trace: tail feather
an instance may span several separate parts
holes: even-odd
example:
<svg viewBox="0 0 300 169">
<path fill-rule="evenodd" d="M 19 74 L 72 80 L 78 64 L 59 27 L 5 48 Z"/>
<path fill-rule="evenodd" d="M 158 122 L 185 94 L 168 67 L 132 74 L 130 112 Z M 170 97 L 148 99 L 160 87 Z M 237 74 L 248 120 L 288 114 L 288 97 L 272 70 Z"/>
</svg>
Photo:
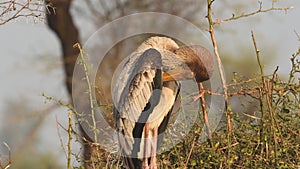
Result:
<svg viewBox="0 0 300 169">
<path fill-rule="evenodd" d="M 125 158 L 123 159 L 126 167 L 128 168 L 126 169 L 142 169 L 142 160 L 140 159 L 127 157 L 123 157 Z"/>
</svg>

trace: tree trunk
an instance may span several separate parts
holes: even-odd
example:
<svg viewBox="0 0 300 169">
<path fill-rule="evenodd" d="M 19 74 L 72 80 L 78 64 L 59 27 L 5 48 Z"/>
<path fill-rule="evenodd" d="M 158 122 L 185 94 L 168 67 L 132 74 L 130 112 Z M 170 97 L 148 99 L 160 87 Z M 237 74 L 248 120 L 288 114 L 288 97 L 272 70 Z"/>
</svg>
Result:
<svg viewBox="0 0 300 169">
<path fill-rule="evenodd" d="M 79 52 L 78 48 L 74 48 L 73 45 L 79 42 L 79 35 L 78 30 L 73 21 L 69 10 L 72 0 L 47 0 L 46 3 L 51 5 L 54 8 L 49 8 L 47 18 L 49 28 L 54 31 L 58 38 L 60 42 L 61 46 L 63 61 L 64 62 L 65 78 L 66 85 L 70 98 L 74 97 L 76 96 L 72 96 L 72 83 L 73 71 Z M 84 169 L 94 168 L 97 163 L 99 166 L 99 160 L 102 159 L 98 155 L 103 156 L 105 151 L 98 148 L 90 143 L 86 142 L 84 144 L 84 151 L 83 155 L 84 161 Z M 81 130 L 82 136 L 88 139 L 88 137 L 85 132 Z"/>
</svg>

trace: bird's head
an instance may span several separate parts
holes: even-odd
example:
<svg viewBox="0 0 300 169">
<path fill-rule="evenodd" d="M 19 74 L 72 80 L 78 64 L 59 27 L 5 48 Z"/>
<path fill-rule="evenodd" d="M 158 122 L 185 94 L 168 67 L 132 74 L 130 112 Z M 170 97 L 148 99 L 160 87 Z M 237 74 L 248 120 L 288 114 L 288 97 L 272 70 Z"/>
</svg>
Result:
<svg viewBox="0 0 300 169">
<path fill-rule="evenodd" d="M 198 82 L 202 82 L 209 79 L 212 74 L 214 65 L 213 58 L 210 52 L 205 48 L 199 45 L 183 46 L 179 47 L 174 40 L 166 37 L 161 37 L 155 36 L 148 39 L 140 45 L 137 49 L 138 53 L 146 51 L 148 49 L 153 48 L 159 51 L 162 57 L 163 67 L 163 81 L 181 80 L 185 80 L 194 78 Z"/>
<path fill-rule="evenodd" d="M 142 43 L 137 49 L 138 52 L 142 52 L 150 48 L 153 48 L 159 51 L 164 51 L 162 50 L 173 52 L 180 47 L 176 44 L 176 42 L 171 39 L 166 37 L 162 37 L 154 36 L 155 37 L 151 37 Z"/>
<path fill-rule="evenodd" d="M 185 62 L 189 68 L 194 74 L 196 82 L 200 82 L 205 81 L 209 79 L 213 72 L 214 64 L 213 58 L 210 52 L 205 48 L 199 45 L 194 45 L 192 46 L 183 46 L 178 49 L 174 52 L 177 56 Z"/>
<path fill-rule="evenodd" d="M 182 80 L 193 79 L 194 77 L 197 82 L 202 82 L 208 80 L 212 74 L 213 70 L 214 64 L 213 58 L 210 52 L 205 48 L 199 45 L 194 45 L 192 46 L 182 46 L 174 51 L 174 53 L 168 52 L 163 52 L 162 54 L 163 64 L 164 68 L 163 81 Z"/>
</svg>

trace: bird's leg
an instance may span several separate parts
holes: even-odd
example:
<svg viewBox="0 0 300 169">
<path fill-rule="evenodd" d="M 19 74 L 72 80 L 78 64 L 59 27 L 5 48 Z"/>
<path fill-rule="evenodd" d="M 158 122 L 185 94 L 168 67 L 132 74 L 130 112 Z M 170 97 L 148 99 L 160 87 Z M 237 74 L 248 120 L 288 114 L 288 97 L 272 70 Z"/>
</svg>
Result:
<svg viewBox="0 0 300 169">
<path fill-rule="evenodd" d="M 144 128 L 144 150 L 143 165 L 143 169 L 149 169 L 148 162 L 148 139 L 149 131 L 148 133 L 149 129 L 149 125 L 146 121 Z"/>
<path fill-rule="evenodd" d="M 150 169 L 157 169 L 156 158 L 157 145 L 158 135 L 158 127 L 154 127 L 153 132 L 153 138 L 152 136 L 153 141 L 151 154 Z"/>
</svg>

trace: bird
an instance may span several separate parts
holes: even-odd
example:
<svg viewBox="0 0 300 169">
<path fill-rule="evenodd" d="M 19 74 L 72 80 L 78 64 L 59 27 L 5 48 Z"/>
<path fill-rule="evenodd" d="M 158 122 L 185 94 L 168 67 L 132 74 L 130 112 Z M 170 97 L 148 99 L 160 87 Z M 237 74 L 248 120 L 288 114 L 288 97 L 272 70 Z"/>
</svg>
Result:
<svg viewBox="0 0 300 169">
<path fill-rule="evenodd" d="M 168 37 L 158 36 L 153 36 L 144 41 L 133 53 L 123 60 L 118 69 L 115 82 L 113 85 L 113 101 L 114 103 L 113 110 L 118 136 L 120 151 L 126 168 L 133 169 L 157 169 L 156 158 L 156 153 L 158 149 L 158 144 L 163 137 L 163 133 L 167 128 L 171 114 L 176 111 L 174 107 L 175 103 L 180 100 L 180 81 L 191 79 L 195 79 L 199 83 L 208 80 L 213 71 L 213 59 L 211 53 L 205 48 L 199 45 L 180 46 L 172 39 Z"/>
</svg>

